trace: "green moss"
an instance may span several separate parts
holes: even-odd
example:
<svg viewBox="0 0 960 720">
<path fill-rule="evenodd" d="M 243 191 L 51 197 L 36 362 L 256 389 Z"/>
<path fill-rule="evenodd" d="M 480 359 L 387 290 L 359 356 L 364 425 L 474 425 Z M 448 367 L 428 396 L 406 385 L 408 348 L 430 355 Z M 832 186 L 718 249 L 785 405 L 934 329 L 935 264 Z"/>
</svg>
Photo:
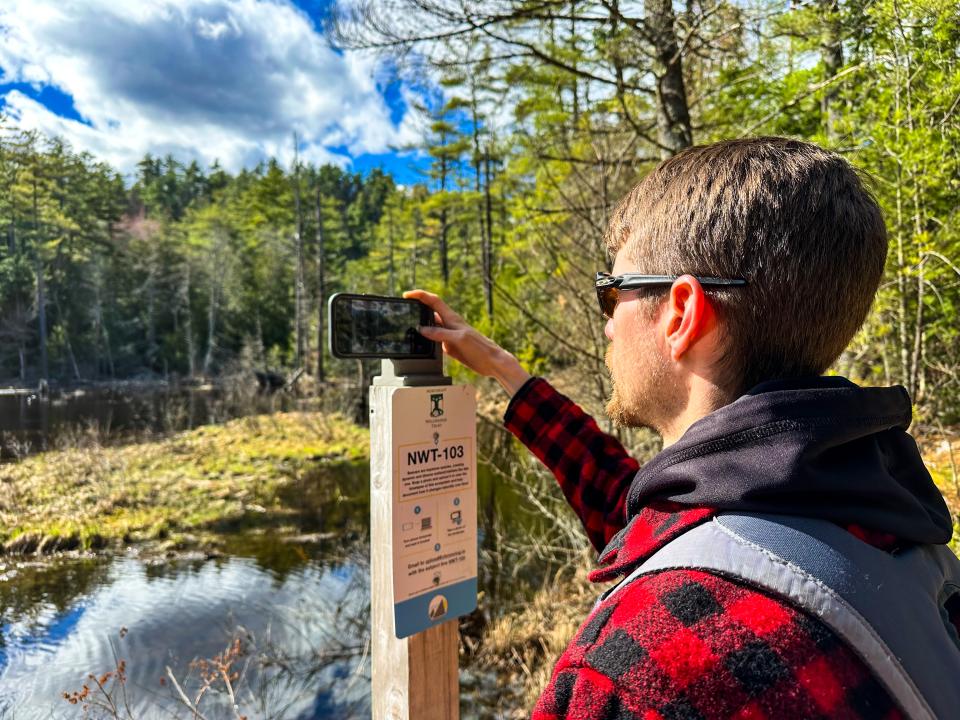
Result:
<svg viewBox="0 0 960 720">
<path fill-rule="evenodd" d="M 281 502 L 284 491 L 302 479 L 344 465 L 354 466 L 368 457 L 368 432 L 339 416 L 325 416 L 315 413 L 281 413 L 235 420 L 222 425 L 206 426 L 161 440 L 109 448 L 78 448 L 40 454 L 0 468 L 0 543 L 8 543 L 23 535 L 77 539 L 85 549 L 111 543 L 191 537 L 215 534 L 224 526 L 253 527 L 259 524 L 275 525 L 278 519 L 297 511 Z"/>
</svg>

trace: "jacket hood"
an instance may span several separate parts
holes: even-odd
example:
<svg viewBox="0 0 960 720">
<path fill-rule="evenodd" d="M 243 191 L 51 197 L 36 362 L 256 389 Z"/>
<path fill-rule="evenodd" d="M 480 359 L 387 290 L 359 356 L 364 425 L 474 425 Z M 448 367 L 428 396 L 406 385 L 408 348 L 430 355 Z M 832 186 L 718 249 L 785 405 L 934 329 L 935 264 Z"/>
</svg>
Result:
<svg viewBox="0 0 960 720">
<path fill-rule="evenodd" d="M 636 474 L 627 496 L 627 518 L 631 518 L 654 500 L 731 510 L 799 515 L 891 533 L 904 541 L 939 544 L 948 542 L 952 533 L 951 515 L 923 462 L 914 438 L 906 432 L 912 418 L 911 398 L 903 387 L 860 387 L 842 377 L 813 377 L 761 383 L 733 402 L 694 422 L 677 442 L 662 451 Z"/>
</svg>

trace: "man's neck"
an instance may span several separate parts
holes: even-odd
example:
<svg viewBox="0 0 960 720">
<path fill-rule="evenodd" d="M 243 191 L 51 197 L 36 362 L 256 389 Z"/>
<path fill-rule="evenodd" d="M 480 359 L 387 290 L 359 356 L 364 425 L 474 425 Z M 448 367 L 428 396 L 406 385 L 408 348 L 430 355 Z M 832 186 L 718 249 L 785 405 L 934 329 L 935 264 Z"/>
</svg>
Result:
<svg viewBox="0 0 960 720">
<path fill-rule="evenodd" d="M 693 423 L 729 403 L 733 400 L 721 388 L 711 381 L 701 376 L 691 375 L 687 383 L 687 401 L 682 410 L 663 424 L 661 434 L 663 442 L 663 448 L 667 448 L 679 440 Z"/>
</svg>

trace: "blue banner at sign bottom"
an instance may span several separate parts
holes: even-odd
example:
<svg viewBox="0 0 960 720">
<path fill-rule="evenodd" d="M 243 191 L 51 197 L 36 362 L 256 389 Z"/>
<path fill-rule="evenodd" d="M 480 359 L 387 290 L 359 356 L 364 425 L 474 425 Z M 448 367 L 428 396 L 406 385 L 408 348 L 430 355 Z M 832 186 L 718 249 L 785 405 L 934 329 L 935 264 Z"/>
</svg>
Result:
<svg viewBox="0 0 960 720">
<path fill-rule="evenodd" d="M 447 621 L 470 613 L 476 608 L 477 598 L 477 577 L 466 580 L 429 592 L 394 605 L 396 637 L 401 639 L 420 632 Z"/>
</svg>

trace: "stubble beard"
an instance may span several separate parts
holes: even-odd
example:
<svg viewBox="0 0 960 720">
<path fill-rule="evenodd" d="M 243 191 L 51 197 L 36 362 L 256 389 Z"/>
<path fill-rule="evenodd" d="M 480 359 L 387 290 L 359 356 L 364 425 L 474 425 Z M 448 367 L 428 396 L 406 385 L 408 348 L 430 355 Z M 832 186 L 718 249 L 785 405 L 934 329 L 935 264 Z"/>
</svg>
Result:
<svg viewBox="0 0 960 720">
<path fill-rule="evenodd" d="M 625 396 L 618 384 L 612 366 L 612 345 L 608 345 L 605 355 L 605 363 L 610 374 L 612 389 L 611 396 L 605 407 L 606 413 L 616 426 L 634 428 L 644 427 L 662 434 L 662 423 L 658 421 L 658 411 L 665 410 L 671 399 L 667 396 L 668 386 L 666 371 L 666 365 L 661 357 L 648 357 L 646 362 L 638 356 L 636 365 L 630 370 L 643 376 L 643 389 L 631 397 Z"/>
<path fill-rule="evenodd" d="M 611 396 L 606 404 L 605 411 L 616 427 L 636 427 L 634 419 L 624 404 L 620 396 L 617 386 L 614 381 L 612 389 Z"/>
</svg>

